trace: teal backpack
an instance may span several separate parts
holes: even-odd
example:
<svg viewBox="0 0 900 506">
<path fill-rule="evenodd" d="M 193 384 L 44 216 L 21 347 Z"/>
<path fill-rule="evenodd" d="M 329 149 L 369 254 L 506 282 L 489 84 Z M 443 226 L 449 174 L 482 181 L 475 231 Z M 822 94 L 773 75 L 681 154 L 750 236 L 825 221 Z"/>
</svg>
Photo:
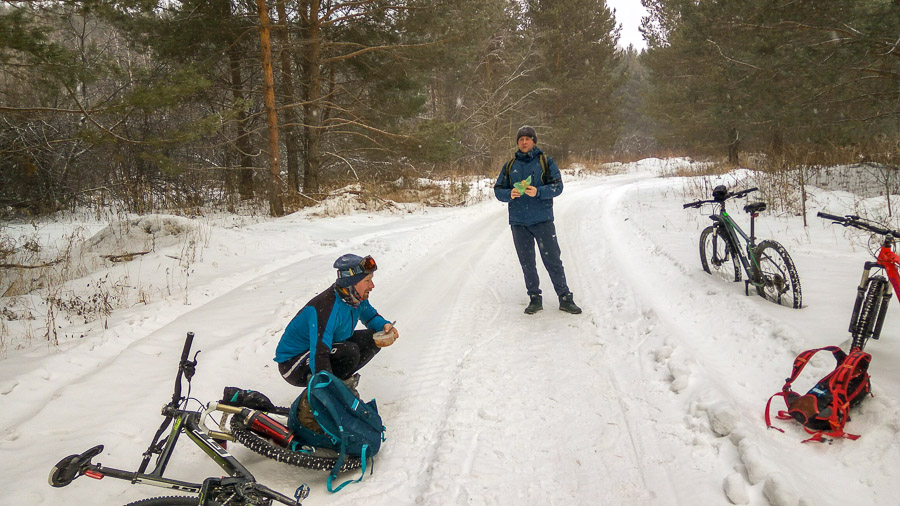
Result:
<svg viewBox="0 0 900 506">
<path fill-rule="evenodd" d="M 377 454 L 384 439 L 385 430 L 374 399 L 366 403 L 362 402 L 342 381 L 328 371 L 320 371 L 309 380 L 308 388 L 292 403 L 288 424 L 291 431 L 305 444 L 319 448 L 327 448 L 335 450 L 339 455 L 327 481 L 328 490 L 335 493 L 348 484 L 363 480 L 368 462 Z M 349 480 L 334 488 L 333 483 L 347 456 L 359 457 L 361 461 L 362 476 L 355 480 Z M 325 434 L 319 434 L 303 426 L 297 417 L 298 406 L 303 395 L 306 395 L 314 417 Z"/>
</svg>

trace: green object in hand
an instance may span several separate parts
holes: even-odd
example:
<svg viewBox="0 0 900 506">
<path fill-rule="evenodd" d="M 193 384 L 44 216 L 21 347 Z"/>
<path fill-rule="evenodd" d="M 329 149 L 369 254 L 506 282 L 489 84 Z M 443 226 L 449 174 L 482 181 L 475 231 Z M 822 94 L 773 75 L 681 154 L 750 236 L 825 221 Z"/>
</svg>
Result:
<svg viewBox="0 0 900 506">
<path fill-rule="evenodd" d="M 514 183 L 514 187 L 518 190 L 521 195 L 525 195 L 525 191 L 531 184 L 532 179 L 529 175 L 526 179 L 516 183 Z"/>
</svg>

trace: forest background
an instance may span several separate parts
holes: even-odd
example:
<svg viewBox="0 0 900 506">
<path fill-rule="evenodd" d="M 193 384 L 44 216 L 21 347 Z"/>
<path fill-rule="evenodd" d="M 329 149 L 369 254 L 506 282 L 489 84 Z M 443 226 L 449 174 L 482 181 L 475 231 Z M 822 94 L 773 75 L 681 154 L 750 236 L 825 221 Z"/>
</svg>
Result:
<svg viewBox="0 0 900 506">
<path fill-rule="evenodd" d="M 871 164 L 880 168 L 887 195 L 896 183 L 900 133 L 900 0 L 640 0 L 648 14 L 640 23 L 647 50 L 618 47 L 620 28 L 604 0 L 187 0 L 0 1 L 0 214 L 7 219 L 85 208 L 140 213 L 218 207 L 230 211 L 256 207 L 276 217 L 323 200 L 328 193 L 356 182 L 360 198 L 429 199 L 421 179 L 492 176 L 513 153 L 515 131 L 526 122 L 537 129 L 540 146 L 564 166 L 574 163 L 686 155 L 778 174 L 801 188 L 810 168 L 840 164 Z"/>
</svg>

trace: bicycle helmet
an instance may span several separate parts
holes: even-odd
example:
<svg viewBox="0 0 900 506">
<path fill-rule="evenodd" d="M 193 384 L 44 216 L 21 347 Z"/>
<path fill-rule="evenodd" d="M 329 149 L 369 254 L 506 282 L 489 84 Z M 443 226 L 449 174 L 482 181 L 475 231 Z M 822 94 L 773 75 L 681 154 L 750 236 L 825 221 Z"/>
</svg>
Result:
<svg viewBox="0 0 900 506">
<path fill-rule="evenodd" d="M 340 287 L 349 287 L 354 285 L 363 279 L 369 274 L 377 270 L 377 266 L 374 260 L 371 256 L 362 257 L 352 254 L 344 254 L 335 261 L 333 266 L 337 271 L 337 277 L 336 284 Z"/>
<path fill-rule="evenodd" d="M 727 199 L 728 193 L 726 186 L 722 185 L 717 185 L 713 190 L 712 194 L 714 199 L 721 202 Z"/>
</svg>

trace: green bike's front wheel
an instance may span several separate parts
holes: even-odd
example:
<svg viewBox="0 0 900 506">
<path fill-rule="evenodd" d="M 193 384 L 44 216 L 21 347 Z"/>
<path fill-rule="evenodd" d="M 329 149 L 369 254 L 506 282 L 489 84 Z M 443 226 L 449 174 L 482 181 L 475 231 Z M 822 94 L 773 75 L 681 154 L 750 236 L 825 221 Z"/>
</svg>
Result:
<svg viewBox="0 0 900 506">
<path fill-rule="evenodd" d="M 726 237 L 718 226 L 713 225 L 706 228 L 701 232 L 699 246 L 702 267 L 705 272 L 728 281 L 736 282 L 741 280 L 741 269 L 734 252 Z"/>
<path fill-rule="evenodd" d="M 755 250 L 755 257 L 759 267 L 756 290 L 760 296 L 778 304 L 797 309 L 802 308 L 802 295 L 799 278 L 796 268 L 790 256 L 782 245 L 774 241 L 768 240 L 759 244 Z"/>
<path fill-rule="evenodd" d="M 196 496 L 167 496 L 165 497 L 155 497 L 141 500 L 127 504 L 126 506 L 197 506 L 199 503 L 199 498 Z"/>
</svg>

